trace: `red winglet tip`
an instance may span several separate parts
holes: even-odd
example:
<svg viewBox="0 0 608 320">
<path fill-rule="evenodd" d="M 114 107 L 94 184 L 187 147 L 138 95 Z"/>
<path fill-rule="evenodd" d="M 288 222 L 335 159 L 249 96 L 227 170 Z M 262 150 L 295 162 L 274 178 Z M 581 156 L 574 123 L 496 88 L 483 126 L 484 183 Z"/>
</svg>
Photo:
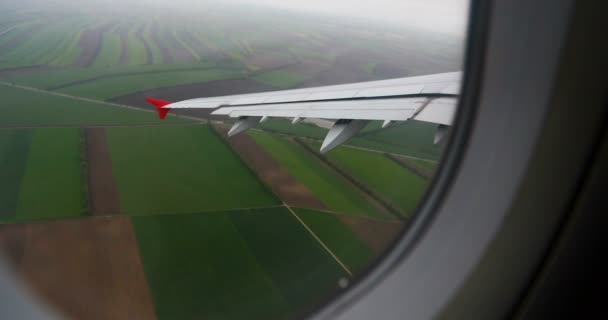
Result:
<svg viewBox="0 0 608 320">
<path fill-rule="evenodd" d="M 170 104 L 172 103 L 164 100 L 163 100 L 152 98 L 146 98 L 146 101 L 155 106 L 157 110 L 160 119 L 165 119 L 168 113 L 171 109 L 169 108 L 162 108 L 165 106 Z"/>
</svg>

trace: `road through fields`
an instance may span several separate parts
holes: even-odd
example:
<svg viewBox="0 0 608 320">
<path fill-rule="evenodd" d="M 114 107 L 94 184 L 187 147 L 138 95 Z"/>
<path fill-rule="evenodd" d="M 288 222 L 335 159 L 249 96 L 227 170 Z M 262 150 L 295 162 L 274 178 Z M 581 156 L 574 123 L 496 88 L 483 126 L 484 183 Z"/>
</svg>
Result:
<svg viewBox="0 0 608 320">
<path fill-rule="evenodd" d="M 344 270 L 348 275 L 352 276 L 353 274 L 349 268 L 345 265 L 327 245 L 316 235 L 312 229 L 308 227 L 308 226 L 289 206 L 285 205 L 285 206 L 290 212 L 297 220 L 313 237 L 331 256 Z"/>
<path fill-rule="evenodd" d="M 155 112 L 154 110 L 144 109 L 127 105 L 110 102 L 94 99 L 71 95 L 42 89 L 26 86 L 16 84 L 4 81 L 0 81 L 0 85 L 8 86 L 39 93 L 62 97 L 85 102 L 100 104 L 109 106 L 118 107 L 141 111 L 146 112 Z M 187 116 L 180 116 L 181 118 L 185 118 L 197 121 L 203 121 L 199 118 Z"/>
</svg>

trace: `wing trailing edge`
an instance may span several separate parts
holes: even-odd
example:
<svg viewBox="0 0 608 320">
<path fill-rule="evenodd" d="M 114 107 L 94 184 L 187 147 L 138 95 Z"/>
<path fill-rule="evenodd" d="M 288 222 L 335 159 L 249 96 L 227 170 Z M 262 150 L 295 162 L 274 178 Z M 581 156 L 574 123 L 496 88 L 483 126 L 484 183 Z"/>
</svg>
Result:
<svg viewBox="0 0 608 320">
<path fill-rule="evenodd" d="M 269 118 L 289 118 L 294 125 L 304 119 L 325 119 L 335 122 L 324 139 L 320 152 L 325 153 L 346 142 L 360 131 L 372 120 L 383 121 L 382 128 L 386 128 L 396 123 L 413 120 L 438 124 L 434 139 L 434 143 L 441 143 L 449 133 L 449 128 L 452 124 L 458 102 L 462 76 L 461 72 L 444 73 L 376 81 L 310 88 L 193 99 L 173 103 L 148 97 L 147 101 L 156 106 L 160 118 L 164 119 L 170 109 L 193 108 L 214 109 L 210 114 L 227 116 L 238 119 L 229 132 L 230 137 L 253 127 Z"/>
</svg>

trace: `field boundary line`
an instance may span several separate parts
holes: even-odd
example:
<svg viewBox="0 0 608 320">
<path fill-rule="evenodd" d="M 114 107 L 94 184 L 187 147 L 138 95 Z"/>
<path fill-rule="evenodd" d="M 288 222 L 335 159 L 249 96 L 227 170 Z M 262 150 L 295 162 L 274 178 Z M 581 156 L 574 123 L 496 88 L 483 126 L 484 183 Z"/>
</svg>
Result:
<svg viewBox="0 0 608 320">
<path fill-rule="evenodd" d="M 182 68 L 178 68 L 159 70 L 136 71 L 130 72 L 120 73 L 116 73 L 104 74 L 81 79 L 53 86 L 46 88 L 48 90 L 58 90 L 102 80 L 108 79 L 141 75 L 156 74 L 168 73 L 184 71 L 203 71 L 212 69 L 216 69 L 225 70 L 216 66 L 207 66 L 209 67 Z"/>
<path fill-rule="evenodd" d="M 329 210 L 323 210 L 319 209 L 302 207 L 298 206 L 289 206 L 292 208 L 310 210 L 317 212 L 321 214 L 327 214 L 337 216 L 342 216 L 353 217 L 359 219 L 366 220 L 374 222 L 394 224 L 402 224 L 404 221 L 396 219 L 386 220 L 372 217 L 361 215 L 342 212 L 338 212 Z"/>
<path fill-rule="evenodd" d="M 127 128 L 148 127 L 162 127 L 181 126 L 179 127 L 188 126 L 199 126 L 202 124 L 207 124 L 204 122 L 188 122 L 186 123 L 153 123 L 119 124 L 102 124 L 98 125 L 94 124 L 89 125 L 87 124 L 77 124 L 55 125 L 6 125 L 4 126 L 0 125 L 0 130 L 23 129 L 50 129 L 73 128 L 122 128 L 129 127 Z"/>
<path fill-rule="evenodd" d="M 206 211 L 177 212 L 157 213 L 147 213 L 149 214 L 144 213 L 138 214 L 128 213 L 122 213 L 129 216 L 134 216 L 138 217 L 145 216 L 171 215 L 182 215 L 205 214 L 213 214 L 230 212 L 237 211 L 244 211 L 257 210 L 268 209 L 281 208 L 285 206 L 281 204 L 277 204 L 275 205 L 266 206 L 248 207 L 244 207 L 223 209 Z"/>
<path fill-rule="evenodd" d="M 83 195 L 83 205 L 82 203 L 83 216 L 87 216 L 91 214 L 91 192 L 89 182 L 89 163 L 87 138 L 86 129 L 84 128 L 78 128 L 79 136 L 79 149 L 81 176 L 81 187 Z"/>
<path fill-rule="evenodd" d="M 400 160 L 395 156 L 391 154 L 385 152 L 384 156 L 391 161 L 402 168 L 407 170 L 407 171 L 411 172 L 417 176 L 423 178 L 421 179 L 429 180 L 433 177 L 432 173 L 424 171 L 424 170 L 420 168 L 409 162 L 409 159 L 406 159 Z"/>
<path fill-rule="evenodd" d="M 282 199 L 273 191 L 271 186 L 264 181 L 259 175 L 258 173 L 229 142 L 228 137 L 219 132 L 217 128 L 210 123 L 208 126 L 210 131 L 219 139 L 221 143 L 225 145 L 230 151 L 238 160 L 255 178 L 266 190 L 271 196 L 277 200 L 277 202 L 284 203 Z"/>
<path fill-rule="evenodd" d="M 347 172 L 334 163 L 328 158 L 312 149 L 308 144 L 297 138 L 293 138 L 294 141 L 310 154 L 328 167 L 341 177 L 353 185 L 355 189 L 366 195 L 378 204 L 381 208 L 385 209 L 388 213 L 393 215 L 398 220 L 405 221 L 404 213 L 401 209 L 396 207 L 381 195 L 375 192 L 364 183 Z"/>
<path fill-rule="evenodd" d="M 353 275 L 349 268 L 335 255 L 331 249 L 326 245 L 325 244 L 306 224 L 288 205 L 284 203 L 284 207 L 288 209 L 291 213 L 305 228 L 318 242 L 332 257 L 344 270 L 346 272 L 352 277 Z"/>
<path fill-rule="evenodd" d="M 185 215 L 208 214 L 219 214 L 235 212 L 256 210 L 271 209 L 284 208 L 285 205 L 279 204 L 277 205 L 269 206 L 237 208 L 231 209 L 207 211 L 185 212 L 176 212 L 140 214 L 126 213 L 125 212 L 108 214 L 89 215 L 79 216 L 61 217 L 47 218 L 23 219 L 8 221 L 0 219 L 0 226 L 9 224 L 26 223 L 42 223 L 55 221 L 76 220 L 94 218 L 111 218 L 124 216 L 127 217 L 170 216 Z"/>
<path fill-rule="evenodd" d="M 361 147 L 345 144 L 342 145 L 342 147 L 365 151 L 382 154 L 389 154 L 391 155 L 404 157 L 412 159 L 417 160 L 434 163 L 438 163 L 438 160 L 429 159 L 400 154 L 393 153 Z M 319 142 L 323 142 L 323 140 L 306 137 L 297 136 L 293 135 L 293 137 L 295 137 L 299 138 L 303 140 L 307 140 Z"/>
<path fill-rule="evenodd" d="M 342 147 L 365 151 L 382 154 L 388 154 L 401 157 L 410 158 L 410 159 L 417 160 L 434 163 L 438 163 L 440 161 L 434 159 L 422 158 L 408 155 L 392 153 L 379 150 L 376 150 L 347 144 L 343 144 L 339 146 Z M 320 142 L 324 141 L 321 139 L 314 138 L 286 133 L 273 130 L 269 130 L 261 128 L 251 128 L 249 130 L 274 134 L 285 137 L 294 137 L 299 139 Z M 221 121 L 214 120 L 213 123 L 224 126 L 231 126 L 231 124 L 227 124 Z"/>
<path fill-rule="evenodd" d="M 14 83 L 4 81 L 0 81 L 0 85 L 3 85 L 9 87 L 14 87 L 20 89 L 39 93 L 56 96 L 62 97 L 75 100 L 93 103 L 112 106 L 116 107 L 120 107 L 144 112 L 155 113 L 155 111 L 127 105 L 95 99 L 77 96 L 47 90 L 28 86 L 21 85 Z M 181 115 L 172 115 L 179 118 L 184 118 L 202 122 L 205 120 L 203 119 L 189 116 Z"/>
</svg>

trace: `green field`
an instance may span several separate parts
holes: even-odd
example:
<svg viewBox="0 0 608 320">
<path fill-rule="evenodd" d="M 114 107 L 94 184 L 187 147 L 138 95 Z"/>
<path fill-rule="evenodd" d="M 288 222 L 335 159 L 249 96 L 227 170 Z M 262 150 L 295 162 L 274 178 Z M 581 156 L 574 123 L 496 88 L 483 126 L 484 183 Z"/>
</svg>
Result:
<svg viewBox="0 0 608 320">
<path fill-rule="evenodd" d="M 72 84 L 73 85 L 83 81 L 91 81 L 117 77 L 151 73 L 163 73 L 181 71 L 189 71 L 196 70 L 203 73 L 203 70 L 212 68 L 215 65 L 211 63 L 200 63 L 195 66 L 189 64 L 145 65 L 80 68 L 75 67 L 67 68 L 59 68 L 39 73 L 32 74 L 16 75 L 7 78 L 10 82 L 45 89 L 51 89 Z"/>
<path fill-rule="evenodd" d="M 361 182 L 390 203 L 400 209 L 401 214 L 405 217 L 410 217 L 414 211 L 427 188 L 428 181 L 422 178 L 405 168 L 399 165 L 381 153 L 365 151 L 351 148 L 339 147 L 330 152 L 326 155 L 331 161 L 347 172 L 356 179 Z M 313 147 L 318 150 L 322 144 L 315 142 L 309 142 Z"/>
<path fill-rule="evenodd" d="M 135 92 L 162 87 L 169 87 L 184 84 L 208 82 L 208 81 L 230 79 L 242 77 L 241 73 L 230 70 L 218 69 L 210 69 L 203 72 L 197 70 L 193 71 L 183 71 L 137 75 L 130 75 L 108 79 L 102 79 L 98 81 L 72 86 L 58 91 L 72 95 L 80 96 L 99 99 L 107 99 L 124 95 Z"/>
<path fill-rule="evenodd" d="M 82 31 L 76 29 L 72 37 L 66 39 L 65 43 L 62 44 L 63 51 L 58 55 L 54 59 L 48 64 L 55 67 L 64 67 L 72 65 L 77 59 L 81 53 L 82 49 L 79 45 L 79 42 Z"/>
<path fill-rule="evenodd" d="M 441 153 L 441 146 L 433 143 L 434 136 L 436 128 L 435 124 L 417 121 L 408 121 L 383 129 L 380 128 L 382 122 L 373 122 L 362 132 L 349 142 L 350 145 L 387 152 L 406 155 L 434 160 L 438 159 Z"/>
<path fill-rule="evenodd" d="M 304 222 L 332 251 L 352 272 L 356 272 L 361 271 L 367 267 L 375 256 L 372 250 L 362 241 L 343 223 L 334 215 L 309 209 L 297 208 L 292 208 L 296 213 Z"/>
<path fill-rule="evenodd" d="M 128 56 L 128 63 L 131 65 L 138 65 L 146 63 L 146 49 L 143 41 L 136 37 L 136 27 L 129 32 L 127 41 L 128 49 L 127 48 Z"/>
<path fill-rule="evenodd" d="M 294 307 L 304 307 L 322 301 L 322 298 L 337 288 L 338 280 L 348 275 L 339 265 L 288 211 L 283 208 L 247 212 L 231 212 L 231 217 L 240 234 L 247 242 L 250 249 L 281 291 L 288 302 Z"/>
<path fill-rule="evenodd" d="M 62 129 L 0 130 L 0 210 L 0 221 L 19 221 L 75 217 L 85 214 L 83 184 L 80 161 L 80 147 L 81 143 L 79 129 Z"/>
<path fill-rule="evenodd" d="M 72 59 L 81 51 L 75 44 L 74 40 L 79 38 L 79 30 L 84 27 L 89 23 L 88 19 L 78 18 L 70 18 L 50 23 L 48 21 L 18 25 L 13 32 L 16 36 L 20 34 L 27 35 L 23 40 L 18 42 L 18 45 L 11 46 L 0 52 L 0 60 L 10 61 L 7 66 L 38 65 L 46 64 L 51 65 L 64 65 L 72 63 Z M 39 23 L 45 23 L 42 29 Z"/>
<path fill-rule="evenodd" d="M 84 199 L 80 152 L 81 144 L 81 134 L 78 128 L 64 128 L 62 129 L 35 129 L 32 138 L 25 172 L 21 184 L 16 218 L 20 220 L 31 220 L 75 217 L 87 214 Z"/>
<path fill-rule="evenodd" d="M 107 129 L 107 135 L 111 150 L 113 170 L 119 189 L 123 211 L 130 214 L 164 214 L 209 211 L 277 205 L 279 202 L 255 176 L 209 127 L 205 125 L 190 126 L 111 128 Z"/>
<path fill-rule="evenodd" d="M 324 129 L 312 124 L 304 123 L 291 124 L 291 120 L 281 119 L 275 119 L 269 119 L 263 123 L 262 122 L 257 128 L 270 132 L 275 133 L 279 133 L 315 139 L 323 140 L 328 131 L 327 129 Z"/>
<path fill-rule="evenodd" d="M 281 89 L 287 89 L 292 88 L 297 85 L 305 81 L 306 78 L 298 74 L 280 70 L 260 74 L 252 78 L 255 80 L 273 87 Z"/>
<path fill-rule="evenodd" d="M 198 319 L 202 318 L 217 319 L 284 319 L 289 310 L 289 305 L 279 290 L 256 260 L 256 258 L 240 235 L 229 215 L 224 213 L 212 213 L 214 214 L 145 216 L 132 218 L 149 286 L 153 296 L 158 319 Z"/>
<path fill-rule="evenodd" d="M 155 302 L 158 319 L 287 319 L 308 309 L 337 287 L 337 281 L 346 274 L 333 259 L 318 244 L 285 208 L 205 214 L 142 216 L 132 218 L 140 248 L 144 267 Z"/>
<path fill-rule="evenodd" d="M 26 167 L 32 134 L 31 130 L 0 130 L 0 221 L 12 220 L 15 218 L 19 199 L 19 195 L 21 184 Z"/>
<path fill-rule="evenodd" d="M 101 51 L 98 55 L 94 62 L 93 67 L 108 67 L 118 65 L 119 63 L 121 52 L 121 42 L 119 34 L 105 33 L 102 42 Z"/>
<path fill-rule="evenodd" d="M 32 91 L 4 85 L 0 85 L 0 93 L 5 102 L 0 105 L 0 127 L 15 126 L 75 126 L 98 125 L 117 125 L 158 123 L 157 114 L 150 112 L 145 112 L 91 102 L 79 100 Z M 175 117 L 167 117 L 168 123 L 182 123 L 193 122 L 190 120 L 186 120 Z"/>
<path fill-rule="evenodd" d="M 331 171 L 319 162 L 315 157 L 302 147 L 284 138 L 275 136 L 267 133 L 252 130 L 249 134 L 289 171 L 300 182 L 307 186 L 315 195 L 332 210 L 337 212 L 349 214 L 360 215 L 384 219 L 390 219 L 390 216 L 381 212 L 373 206 L 367 201 L 362 193 L 355 189 L 347 181 Z"/>
<path fill-rule="evenodd" d="M 381 129 L 382 122 L 378 121 L 373 121 L 357 135 L 346 143 L 346 145 L 391 153 L 423 158 L 426 159 L 437 160 L 441 153 L 441 147 L 433 144 L 433 139 L 435 131 L 436 125 L 429 123 L 415 121 L 411 121 L 397 124 L 385 129 Z M 328 130 L 312 124 L 302 123 L 292 125 L 290 120 L 280 119 L 270 119 L 259 126 L 260 129 L 271 132 L 297 136 L 319 140 L 323 140 Z M 432 164 L 424 163 L 426 167 L 434 166 Z"/>
<path fill-rule="evenodd" d="M 151 24 L 146 24 L 145 27 L 145 33 L 143 34 L 143 38 L 144 38 L 150 47 L 152 52 L 152 63 L 155 64 L 162 64 L 162 55 L 160 51 L 160 49 L 158 45 L 155 41 L 153 41 L 150 30 L 151 28 Z M 156 24 L 159 22 L 155 21 L 152 23 Z"/>
<path fill-rule="evenodd" d="M 437 168 L 438 164 L 438 162 L 434 162 L 422 160 L 412 159 L 412 163 L 413 161 L 417 166 L 426 170 L 430 172 L 434 172 Z"/>
</svg>

